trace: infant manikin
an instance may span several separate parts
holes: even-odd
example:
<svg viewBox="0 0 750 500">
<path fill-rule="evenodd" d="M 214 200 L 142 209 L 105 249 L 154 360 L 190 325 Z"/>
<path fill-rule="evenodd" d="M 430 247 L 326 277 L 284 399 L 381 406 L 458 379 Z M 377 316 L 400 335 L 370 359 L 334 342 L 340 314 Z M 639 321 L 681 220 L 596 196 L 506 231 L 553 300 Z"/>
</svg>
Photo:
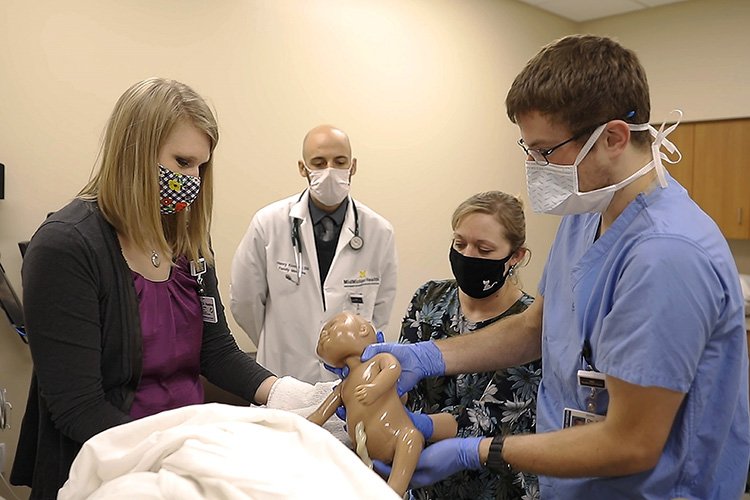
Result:
<svg viewBox="0 0 750 500">
<path fill-rule="evenodd" d="M 393 465 L 388 484 L 400 495 L 405 494 L 425 442 L 424 437 L 414 425 L 397 393 L 397 383 L 401 370 L 398 360 L 390 353 L 380 353 L 365 362 L 360 359 L 365 347 L 376 342 L 376 332 L 372 325 L 362 317 L 348 312 L 342 312 L 323 325 L 316 352 L 325 363 L 337 368 L 349 367 L 348 375 L 333 391 L 329 397 L 307 419 L 320 425 L 329 419 L 341 404 L 345 406 L 348 432 L 352 441 L 360 448 L 365 445 L 368 457 Z M 456 431 L 455 421 L 452 416 L 446 414 L 432 419 L 435 430 L 432 437 L 442 438 L 454 436 Z"/>
</svg>

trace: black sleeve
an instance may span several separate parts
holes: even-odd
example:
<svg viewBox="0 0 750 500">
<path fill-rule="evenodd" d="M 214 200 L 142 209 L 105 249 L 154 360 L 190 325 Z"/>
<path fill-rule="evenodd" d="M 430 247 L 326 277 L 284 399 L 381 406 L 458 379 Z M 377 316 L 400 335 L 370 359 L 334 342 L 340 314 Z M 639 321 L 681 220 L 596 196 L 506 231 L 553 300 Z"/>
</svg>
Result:
<svg viewBox="0 0 750 500">
<path fill-rule="evenodd" d="M 273 374 L 258 364 L 246 353 L 239 348 L 227 325 L 224 307 L 221 301 L 215 268 L 208 266 L 204 279 L 205 296 L 214 298 L 218 323 L 204 322 L 202 351 L 201 356 L 201 372 L 210 382 L 227 391 L 248 401 L 254 402 L 254 396 L 261 383 Z"/>
<path fill-rule="evenodd" d="M 73 225 L 61 222 L 51 222 L 42 226 L 32 239 L 23 261 L 23 302 L 32 358 L 41 396 L 45 401 L 55 426 L 62 434 L 79 443 L 106 429 L 130 421 L 130 417 L 105 399 L 102 372 L 102 344 L 101 301 L 107 294 L 97 273 L 96 254 Z"/>
</svg>

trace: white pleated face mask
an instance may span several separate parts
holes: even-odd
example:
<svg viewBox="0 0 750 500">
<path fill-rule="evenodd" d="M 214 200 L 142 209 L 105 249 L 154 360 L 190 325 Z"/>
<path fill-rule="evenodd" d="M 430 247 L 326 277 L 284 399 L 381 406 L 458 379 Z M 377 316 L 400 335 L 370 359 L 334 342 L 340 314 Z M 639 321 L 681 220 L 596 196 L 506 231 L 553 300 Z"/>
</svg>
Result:
<svg viewBox="0 0 750 500">
<path fill-rule="evenodd" d="M 327 206 L 336 206 L 346 198 L 350 191 L 350 176 L 351 168 L 347 169 L 329 168 L 314 170 L 309 169 L 305 166 L 309 177 L 310 191 L 318 201 Z"/>
<path fill-rule="evenodd" d="M 597 127 L 582 148 L 572 165 L 560 165 L 552 163 L 542 166 L 532 160 L 525 163 L 528 194 L 534 211 L 540 213 L 563 215 L 586 213 L 601 213 L 606 210 L 616 192 L 655 168 L 662 189 L 667 186 L 665 168 L 662 162 L 675 163 L 681 159 L 681 155 L 674 144 L 665 138 L 676 128 L 682 116 L 682 111 L 674 110 L 679 116 L 677 122 L 666 129 L 663 123 L 658 131 L 649 124 L 629 124 L 630 131 L 642 131 L 649 130 L 654 139 L 651 145 L 652 160 L 636 172 L 625 179 L 614 184 L 590 191 L 580 192 L 578 186 L 578 167 L 605 129 L 606 124 Z M 663 146 L 671 153 L 679 155 L 674 161 L 659 149 Z"/>
</svg>

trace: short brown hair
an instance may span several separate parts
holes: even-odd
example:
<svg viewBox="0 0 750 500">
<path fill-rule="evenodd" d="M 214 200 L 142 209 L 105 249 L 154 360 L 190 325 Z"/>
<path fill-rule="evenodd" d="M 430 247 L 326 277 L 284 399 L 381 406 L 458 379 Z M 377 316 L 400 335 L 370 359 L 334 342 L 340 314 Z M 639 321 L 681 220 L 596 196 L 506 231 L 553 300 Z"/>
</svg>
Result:
<svg viewBox="0 0 750 500">
<path fill-rule="evenodd" d="M 120 97 L 108 121 L 100 154 L 99 169 L 79 194 L 80 198 L 97 201 L 102 213 L 118 232 L 128 236 L 140 249 L 149 250 L 170 251 L 175 256 L 185 256 L 192 260 L 202 256 L 211 264 L 213 260 L 209 245 L 209 232 L 211 220 L 213 188 L 212 169 L 213 155 L 219 136 L 216 120 L 208 105 L 193 89 L 177 81 L 158 78 L 149 78 L 133 85 Z M 209 137 L 211 155 L 208 161 L 199 167 L 201 186 L 198 196 L 189 208 L 175 214 L 164 216 L 160 215 L 158 172 L 158 156 L 159 150 L 175 125 L 181 121 L 186 121 L 204 132 Z"/>
<path fill-rule="evenodd" d="M 498 191 L 489 191 L 475 194 L 460 204 L 455 210 L 452 217 L 452 230 L 456 228 L 466 216 L 475 213 L 483 213 L 493 216 L 502 226 L 505 230 L 504 238 L 510 243 L 513 252 L 524 246 L 526 238 L 525 218 L 522 201 L 517 197 Z"/>
<path fill-rule="evenodd" d="M 635 53 L 609 38 L 590 35 L 571 35 L 558 40 L 542 48 L 540 52 L 530 60 L 515 79 L 506 97 L 506 107 L 509 118 L 514 124 L 520 115 L 536 111 L 558 124 L 565 125 L 575 134 L 581 134 L 611 120 L 620 119 L 630 123 L 647 123 L 650 118 L 650 99 L 646 74 Z M 651 142 L 648 131 L 631 133 L 632 142 L 643 147 Z"/>
</svg>

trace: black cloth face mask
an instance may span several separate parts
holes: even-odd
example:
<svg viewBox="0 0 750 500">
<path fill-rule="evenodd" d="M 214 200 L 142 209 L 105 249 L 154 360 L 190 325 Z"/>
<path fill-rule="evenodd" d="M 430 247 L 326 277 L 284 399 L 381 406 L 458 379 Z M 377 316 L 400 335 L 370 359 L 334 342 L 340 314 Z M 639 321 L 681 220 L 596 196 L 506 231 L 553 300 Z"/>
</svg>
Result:
<svg viewBox="0 0 750 500">
<path fill-rule="evenodd" d="M 469 296 L 476 299 L 480 299 L 488 297 L 499 290 L 504 284 L 506 279 L 505 266 L 512 256 L 513 252 L 505 258 L 500 260 L 479 258 L 464 256 L 451 246 L 449 257 L 452 271 L 461 290 Z"/>
</svg>

